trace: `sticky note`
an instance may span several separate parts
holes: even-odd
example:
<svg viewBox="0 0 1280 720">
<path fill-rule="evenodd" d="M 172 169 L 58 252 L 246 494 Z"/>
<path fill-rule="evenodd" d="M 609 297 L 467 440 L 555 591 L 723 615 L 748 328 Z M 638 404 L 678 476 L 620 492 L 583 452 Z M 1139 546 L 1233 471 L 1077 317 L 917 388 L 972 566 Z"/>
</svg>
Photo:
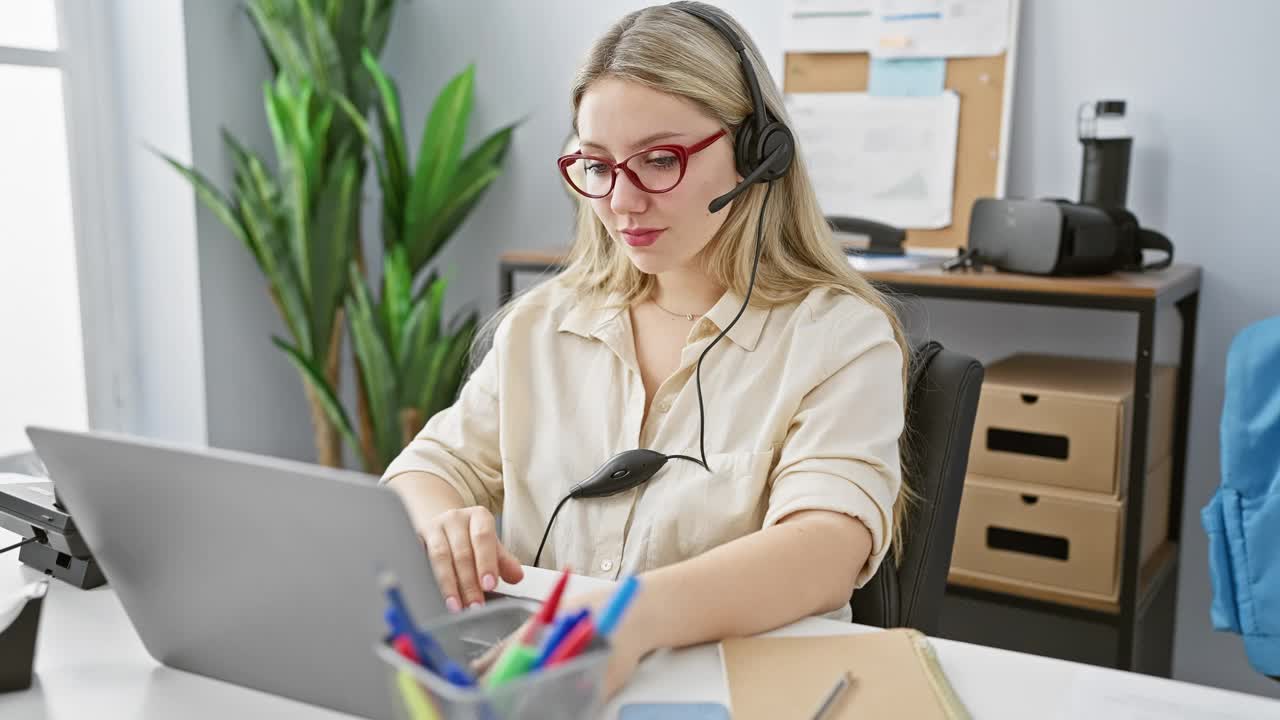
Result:
<svg viewBox="0 0 1280 720">
<path fill-rule="evenodd" d="M 871 95 L 884 96 L 935 96 L 941 94 L 945 86 L 946 58 L 905 58 L 899 59 L 873 58 L 871 63 L 868 90 Z"/>
</svg>

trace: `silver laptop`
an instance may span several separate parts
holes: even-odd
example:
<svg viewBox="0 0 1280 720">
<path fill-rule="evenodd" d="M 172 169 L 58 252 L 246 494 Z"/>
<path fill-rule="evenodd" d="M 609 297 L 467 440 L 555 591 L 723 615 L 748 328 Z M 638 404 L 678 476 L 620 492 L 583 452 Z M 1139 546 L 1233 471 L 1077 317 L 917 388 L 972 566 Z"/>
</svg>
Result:
<svg viewBox="0 0 1280 720">
<path fill-rule="evenodd" d="M 384 633 L 385 598 L 377 583 L 380 568 L 395 572 L 415 619 L 424 620 L 446 612 L 425 555 L 398 496 L 365 475 L 272 458 L 213 449 L 188 449 L 137 438 L 98 433 L 76 433 L 31 427 L 28 436 L 149 653 L 165 665 L 349 713 L 377 718 L 392 718 L 391 688 L 372 647 Z"/>
</svg>

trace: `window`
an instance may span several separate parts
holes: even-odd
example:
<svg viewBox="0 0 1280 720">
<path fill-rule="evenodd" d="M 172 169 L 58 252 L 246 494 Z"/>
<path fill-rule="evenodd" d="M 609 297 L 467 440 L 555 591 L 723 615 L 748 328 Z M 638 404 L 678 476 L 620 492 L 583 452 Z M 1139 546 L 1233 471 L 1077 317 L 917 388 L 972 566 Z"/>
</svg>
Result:
<svg viewBox="0 0 1280 720">
<path fill-rule="evenodd" d="M 72 193 L 65 93 L 65 57 L 60 40 L 56 0 L 26 0 L 0 4 L 0 148 L 0 349 L 0 457 L 29 448 L 23 427 L 34 423 L 81 429 L 88 426 L 88 403 Z"/>
</svg>

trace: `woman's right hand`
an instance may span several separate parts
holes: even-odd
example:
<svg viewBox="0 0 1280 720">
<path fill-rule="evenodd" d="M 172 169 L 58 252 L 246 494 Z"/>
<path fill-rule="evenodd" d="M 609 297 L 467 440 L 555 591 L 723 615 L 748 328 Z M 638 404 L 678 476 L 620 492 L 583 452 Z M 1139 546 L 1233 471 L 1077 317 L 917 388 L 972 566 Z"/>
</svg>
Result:
<svg viewBox="0 0 1280 720">
<path fill-rule="evenodd" d="M 424 521 L 419 528 L 435 577 L 450 612 L 484 603 L 484 592 L 495 589 L 499 578 L 509 583 L 519 582 L 523 577 L 523 569 L 519 561 L 498 540 L 495 518 L 486 508 L 476 506 L 443 511 Z"/>
</svg>

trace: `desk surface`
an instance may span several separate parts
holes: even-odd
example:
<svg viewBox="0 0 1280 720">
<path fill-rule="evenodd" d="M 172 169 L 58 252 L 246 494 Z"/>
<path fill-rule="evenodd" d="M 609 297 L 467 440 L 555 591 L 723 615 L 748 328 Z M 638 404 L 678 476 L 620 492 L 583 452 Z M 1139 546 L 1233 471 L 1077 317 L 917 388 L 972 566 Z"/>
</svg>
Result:
<svg viewBox="0 0 1280 720">
<path fill-rule="evenodd" d="M 1002 272 L 992 269 L 945 272 L 938 268 L 904 271 L 876 271 L 863 273 L 867 278 L 879 283 L 900 286 L 923 286 L 938 288 L 1076 295 L 1100 298 L 1156 299 L 1168 296 L 1180 296 L 1198 287 L 1200 280 L 1200 267 L 1191 265 L 1176 264 L 1165 270 L 1142 273 L 1120 273 L 1091 277 L 1046 277 Z M 553 266 L 563 261 L 564 251 L 553 249 L 508 250 L 499 257 L 502 263 Z"/>
<path fill-rule="evenodd" d="M 0 716 L 6 720 L 141 719 L 253 717 L 335 719 L 351 716 L 161 666 L 147 654 L 114 593 L 107 586 L 86 592 L 53 580 L 46 602 L 37 649 L 37 683 L 28 691 L 0 695 Z M 942 665 L 961 698 L 975 718 L 1086 717 L 1073 694 L 1083 679 L 1100 677 L 1114 688 L 1150 695 L 1194 712 L 1161 717 L 1246 718 L 1280 718 L 1280 702 L 1177 682 L 939 639 L 934 641 Z M 630 702 L 681 701 L 729 701 L 716 645 L 709 645 L 656 654 L 643 662 L 627 688 L 609 704 L 605 717 L 614 718 L 620 705 Z M 867 627 L 810 618 L 776 632 L 787 635 L 825 635 L 874 631 Z M 18 565 L 14 554 L 0 556 L 0 595 L 40 576 Z M 545 596 L 555 578 L 553 572 L 526 568 L 527 578 L 517 586 L 504 586 L 506 592 L 533 597 Z M 602 581 L 575 577 L 569 592 L 584 590 Z M 0 544 L 14 536 L 0 530 Z M 1137 713 L 1111 716 L 1146 717 Z"/>
</svg>

